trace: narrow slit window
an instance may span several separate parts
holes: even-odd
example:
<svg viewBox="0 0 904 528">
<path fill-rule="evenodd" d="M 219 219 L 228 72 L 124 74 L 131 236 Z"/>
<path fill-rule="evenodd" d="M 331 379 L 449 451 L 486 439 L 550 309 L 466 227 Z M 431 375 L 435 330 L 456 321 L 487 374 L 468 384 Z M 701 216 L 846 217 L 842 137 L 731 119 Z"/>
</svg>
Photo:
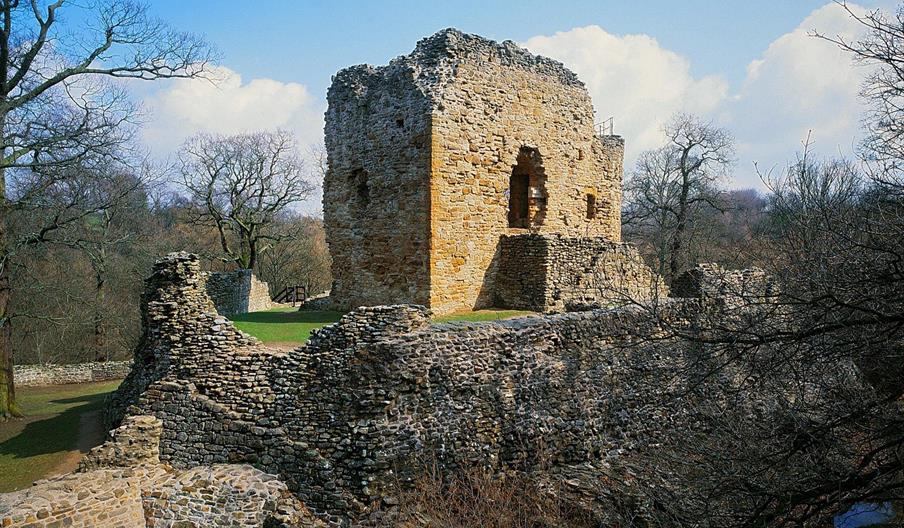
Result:
<svg viewBox="0 0 904 528">
<path fill-rule="evenodd" d="M 586 197 L 586 219 L 594 219 L 596 216 L 596 196 L 592 194 L 588 194 Z"/>
<path fill-rule="evenodd" d="M 366 208 L 368 206 L 370 199 L 370 190 L 367 171 L 363 169 L 356 169 L 352 171 L 350 180 L 355 192 L 354 200 L 358 207 Z"/>
</svg>

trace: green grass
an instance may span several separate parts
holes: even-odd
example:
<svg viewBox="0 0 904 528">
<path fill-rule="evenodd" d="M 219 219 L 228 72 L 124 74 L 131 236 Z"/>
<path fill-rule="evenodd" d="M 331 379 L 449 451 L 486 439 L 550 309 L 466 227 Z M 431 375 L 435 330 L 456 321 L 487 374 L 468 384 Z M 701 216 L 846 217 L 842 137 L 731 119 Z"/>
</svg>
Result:
<svg viewBox="0 0 904 528">
<path fill-rule="evenodd" d="M 344 312 L 336 311 L 298 311 L 297 309 L 285 307 L 264 311 L 235 315 L 232 320 L 237 328 L 267 343 L 301 344 L 307 341 L 312 330 L 338 321 Z M 531 315 L 536 312 L 513 310 L 499 310 L 489 309 L 455 313 L 435 318 L 432 322 L 474 322 L 491 321 Z"/>
<path fill-rule="evenodd" d="M 535 312 L 516 310 L 504 310 L 489 309 L 485 310 L 479 310 L 454 313 L 434 318 L 433 322 L 479 322 L 500 320 L 531 315 L 535 315 Z"/>
<path fill-rule="evenodd" d="M 120 381 L 41 387 L 22 387 L 17 390 L 17 400 L 25 417 L 0 423 L 0 492 L 6 492 L 27 487 L 35 480 L 48 476 L 78 445 L 80 418 L 84 413 L 101 409 L 105 395 L 116 389 Z"/>
<path fill-rule="evenodd" d="M 311 331 L 339 320 L 343 313 L 336 311 L 299 311 L 293 308 L 277 308 L 267 311 L 247 313 L 233 316 L 232 320 L 237 328 L 256 337 L 265 343 L 304 343 L 310 336 Z"/>
</svg>

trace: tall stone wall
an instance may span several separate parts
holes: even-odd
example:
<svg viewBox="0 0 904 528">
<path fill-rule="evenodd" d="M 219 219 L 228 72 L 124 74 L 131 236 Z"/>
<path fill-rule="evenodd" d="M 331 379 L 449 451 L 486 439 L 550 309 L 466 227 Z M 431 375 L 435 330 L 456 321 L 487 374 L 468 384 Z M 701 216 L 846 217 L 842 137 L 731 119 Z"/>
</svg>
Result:
<svg viewBox="0 0 904 528">
<path fill-rule="evenodd" d="M 150 384 L 164 377 L 175 366 L 181 365 L 180 356 L 186 354 L 215 355 L 241 347 L 252 347 L 260 345 L 258 340 L 237 330 L 230 321 L 218 313 L 207 292 L 207 276 L 200 271 L 200 261 L 196 255 L 180 252 L 170 254 L 155 263 L 152 274 L 146 281 L 141 300 L 141 310 L 143 334 L 135 351 L 131 370 L 112 398 L 108 411 L 109 425 L 117 425 L 125 415 L 127 406 L 134 404 Z"/>
<path fill-rule="evenodd" d="M 603 140 L 594 133 L 593 107 L 585 86 L 559 63 L 532 55 L 511 43 L 498 44 L 468 35 L 444 33 L 419 44 L 426 54 L 429 46 L 446 50 L 448 61 L 457 63 L 454 77 L 434 95 L 443 104 L 433 112 L 433 172 L 431 198 L 432 227 L 430 308 L 438 313 L 492 306 L 492 291 L 497 272 L 498 243 L 502 235 L 530 232 L 559 233 L 571 236 L 604 236 L 619 242 L 623 144 L 620 138 L 610 137 Z M 510 226 L 508 214 L 512 189 L 510 182 L 522 148 L 534 153 L 543 179 L 534 183 L 540 205 L 527 226 Z M 593 215 L 588 214 L 588 196 L 593 196 Z"/>
<path fill-rule="evenodd" d="M 125 378 L 129 373 L 132 361 L 110 361 L 108 362 L 91 362 L 71 364 L 40 364 L 14 365 L 14 377 L 16 386 L 38 386 L 108 381 Z"/>
<path fill-rule="evenodd" d="M 490 306 L 498 266 L 499 236 L 527 232 L 558 233 L 573 236 L 603 236 L 619 242 L 623 141 L 620 137 L 595 135 L 591 100 L 583 84 L 559 62 L 532 54 L 510 42 L 498 43 L 454 30 L 445 30 L 419 42 L 412 54 L 397 58 L 385 67 L 357 66 L 340 71 L 329 88 L 325 130 L 329 167 L 324 184 L 324 220 L 333 263 L 332 302 L 341 308 L 380 304 L 417 303 L 442 313 Z M 511 219 L 517 203 L 524 206 L 525 218 Z M 514 175 L 528 178 L 518 184 Z"/>
<path fill-rule="evenodd" d="M 323 187 L 324 224 L 332 262 L 333 285 L 331 289 L 331 302 L 342 308 L 397 302 L 429 303 L 429 273 L 430 215 L 429 182 L 431 167 L 431 104 L 416 82 L 421 71 L 408 61 L 396 60 L 386 67 L 357 66 L 339 71 L 327 93 L 328 109 L 325 119 L 325 142 L 328 158 L 328 168 Z"/>
<path fill-rule="evenodd" d="M 259 280 L 250 269 L 227 272 L 212 272 L 206 275 L 206 289 L 218 312 L 222 315 L 230 315 L 267 310 L 273 307 L 267 283 Z"/>
<path fill-rule="evenodd" d="M 630 305 L 668 296 L 668 289 L 662 279 L 652 272 L 635 249 L 627 244 L 616 243 L 605 237 L 567 237 L 559 235 L 526 234 L 502 237 L 500 243 L 499 266 L 494 291 L 494 304 L 501 307 L 539 311 L 569 311 Z"/>
<path fill-rule="evenodd" d="M 289 353 L 261 347 L 212 313 L 194 257 L 178 253 L 158 262 L 145 295 L 145 338 L 136 353 L 136 367 L 117 393 L 114 422 L 126 415 L 153 415 L 162 422 L 160 460 L 178 467 L 247 462 L 268 473 L 279 474 L 312 511 L 336 522 L 361 515 L 374 505 L 391 504 L 398 484 L 407 482 L 429 455 L 444 468 L 483 466 L 493 469 L 522 468 L 548 463 L 560 468 L 583 466 L 668 435 L 672 425 L 656 418 L 663 408 L 648 405 L 656 396 L 630 384 L 637 371 L 671 373 L 682 363 L 681 351 L 664 342 L 634 347 L 635 337 L 656 335 L 657 327 L 638 310 L 600 310 L 481 324 L 432 324 L 425 308 L 408 306 L 363 308 L 314 334 L 306 345 Z M 667 310 L 676 324 L 683 324 L 695 301 L 675 301 Z M 674 401 L 666 412 L 677 417 L 682 411 Z"/>
</svg>

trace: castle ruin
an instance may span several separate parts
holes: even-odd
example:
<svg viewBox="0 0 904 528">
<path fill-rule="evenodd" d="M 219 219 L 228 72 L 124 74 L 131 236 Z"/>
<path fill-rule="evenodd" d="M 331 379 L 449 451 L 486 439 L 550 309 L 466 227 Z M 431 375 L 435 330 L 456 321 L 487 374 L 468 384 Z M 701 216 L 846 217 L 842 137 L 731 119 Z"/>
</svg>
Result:
<svg viewBox="0 0 904 528">
<path fill-rule="evenodd" d="M 509 41 L 498 43 L 449 28 L 419 42 L 412 53 L 381 67 L 363 65 L 347 68 L 336 74 L 329 89 L 325 128 L 328 168 L 324 183 L 324 218 L 334 280 L 331 299 L 337 308 L 349 309 L 364 305 L 407 303 L 425 305 L 436 314 L 494 306 L 548 310 L 562 307 L 561 299 L 547 301 L 549 287 L 521 291 L 499 290 L 500 275 L 522 266 L 517 261 L 501 267 L 502 242 L 523 235 L 594 239 L 600 251 L 620 242 L 620 214 L 624 143 L 621 137 L 595 133 L 594 111 L 585 85 L 559 62 L 535 55 Z M 635 253 L 623 260 L 633 269 L 644 266 Z M 542 281 L 548 275 L 529 268 L 532 273 Z M 574 244 L 544 244 L 566 250 Z M 587 255 L 583 268 L 594 266 Z M 521 306 L 511 300 L 528 298 Z"/>
</svg>

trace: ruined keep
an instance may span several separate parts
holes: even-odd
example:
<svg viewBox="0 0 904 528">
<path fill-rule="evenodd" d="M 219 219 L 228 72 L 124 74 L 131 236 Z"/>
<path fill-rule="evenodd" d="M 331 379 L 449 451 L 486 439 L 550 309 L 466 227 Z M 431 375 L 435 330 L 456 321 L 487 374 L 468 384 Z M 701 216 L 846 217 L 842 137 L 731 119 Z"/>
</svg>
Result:
<svg viewBox="0 0 904 528">
<path fill-rule="evenodd" d="M 584 84 L 559 62 L 531 54 L 508 40 L 502 44 L 449 28 L 419 42 L 412 53 L 381 67 L 363 65 L 346 68 L 335 75 L 329 89 L 325 128 L 328 168 L 324 183 L 324 218 L 334 280 L 330 299 L 337 308 L 400 303 L 422 304 L 437 314 L 498 305 L 497 286 L 501 237 L 533 233 L 602 238 L 616 244 L 620 242 L 620 211 L 624 142 L 619 136 L 600 136 L 595 132 L 593 106 Z"/>
</svg>

